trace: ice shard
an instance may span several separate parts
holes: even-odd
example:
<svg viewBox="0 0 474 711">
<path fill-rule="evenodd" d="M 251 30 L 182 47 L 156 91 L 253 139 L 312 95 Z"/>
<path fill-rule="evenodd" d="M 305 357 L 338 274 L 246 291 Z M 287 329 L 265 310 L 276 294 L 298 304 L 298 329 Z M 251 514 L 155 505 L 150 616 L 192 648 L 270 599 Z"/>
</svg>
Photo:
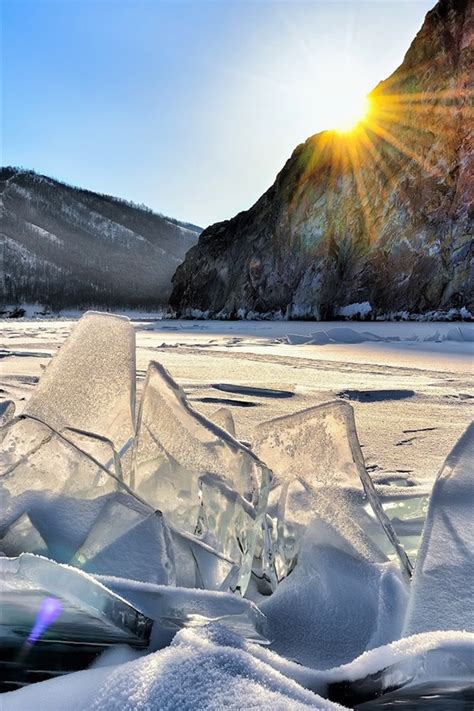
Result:
<svg viewBox="0 0 474 711">
<path fill-rule="evenodd" d="M 10 400 L 5 400 L 0 403 L 0 427 L 2 427 L 6 424 L 13 418 L 15 411 L 15 403 Z"/>
<path fill-rule="evenodd" d="M 415 565 L 421 540 L 422 531 L 427 513 L 431 487 L 420 485 L 406 487 L 400 486 L 379 486 L 376 489 L 381 501 L 383 509 L 390 521 L 400 542 L 403 546 L 413 566 Z"/>
<path fill-rule="evenodd" d="M 0 668 L 4 690 L 86 666 L 104 649 L 115 644 L 128 644 L 139 649 L 148 647 L 152 621 L 123 599 L 83 572 L 38 556 L 24 554 L 17 558 L 0 558 Z"/>
<path fill-rule="evenodd" d="M 135 394 L 135 346 L 134 331 L 127 318 L 89 312 L 83 316 L 47 368 L 20 417 L 10 420 L 4 428 L 0 451 L 0 528 L 5 527 L 27 510 L 34 516 L 34 509 L 58 497 L 71 497 L 75 502 L 96 499 L 122 489 L 123 478 L 123 455 L 133 441 Z M 67 561 L 67 551 L 59 559 Z"/>
<path fill-rule="evenodd" d="M 71 561 L 71 565 L 77 566 L 89 573 L 121 577 L 144 582 L 167 585 L 174 585 L 176 581 L 171 535 L 161 512 L 152 510 L 125 494 L 117 494 L 107 501 L 84 542 Z"/>
<path fill-rule="evenodd" d="M 246 639 L 264 644 L 268 643 L 268 629 L 266 617 L 254 603 L 239 596 L 219 594 L 209 590 L 190 590 L 138 583 L 133 583 L 124 579 L 100 577 L 101 582 L 123 598 L 129 601 L 155 622 L 152 643 L 156 642 L 156 636 L 161 635 L 157 646 L 165 646 L 178 628 L 203 626 L 211 622 L 216 622 Z"/>
<path fill-rule="evenodd" d="M 150 363 L 141 402 L 134 454 L 134 465 L 130 487 L 154 508 L 159 508 L 174 527 L 206 540 L 213 540 L 212 545 L 218 553 L 228 556 L 230 536 L 238 541 L 247 540 L 244 549 L 239 551 L 235 564 L 247 571 L 253 552 L 255 536 L 250 529 L 258 529 L 265 510 L 271 472 L 254 454 L 225 431 L 204 417 L 190 406 L 183 391 L 159 363 Z M 217 499 L 224 506 L 232 524 L 232 533 L 226 532 L 223 538 L 220 516 L 215 516 Z M 244 590 L 248 581 L 247 572 L 239 581 L 239 589 Z M 237 505 L 247 512 L 252 510 L 252 516 L 243 513 L 240 517 L 234 510 Z M 249 528 L 245 532 L 239 528 L 244 522 Z M 238 542 L 233 550 L 240 548 Z"/>
<path fill-rule="evenodd" d="M 232 592 L 240 588 L 240 578 L 241 560 L 233 561 L 217 551 L 192 534 L 170 527 L 176 576 L 176 583 L 177 587 L 204 589 L 213 591 Z"/>
<path fill-rule="evenodd" d="M 430 500 L 412 585 L 404 632 L 404 636 L 434 630 L 466 630 L 474 632 L 474 599 L 472 593 L 474 572 L 474 421 L 464 433 L 446 459 L 434 485 Z"/>
<path fill-rule="evenodd" d="M 129 442 L 134 433 L 135 387 L 135 333 L 130 321 L 125 317 L 88 312 L 77 323 L 68 338 L 51 361 L 27 404 L 23 414 L 43 421 L 60 433 L 67 427 L 95 434 L 110 440 L 118 452 Z"/>
<path fill-rule="evenodd" d="M 221 407 L 210 415 L 210 420 L 230 434 L 235 438 L 236 436 L 236 431 L 234 419 L 232 413 L 229 409 L 225 407 Z"/>
<path fill-rule="evenodd" d="M 368 560 L 375 562 L 397 556 L 408 576 L 411 566 L 383 509 L 372 482 L 366 470 L 356 431 L 352 406 L 347 403 L 337 401 L 324 404 L 264 423 L 258 429 L 254 442 L 254 451 L 274 472 L 273 488 L 278 491 L 269 495 L 275 504 L 268 510 L 276 532 L 277 544 L 273 551 L 263 553 L 274 562 L 271 573 L 273 588 L 285 571 L 289 571 L 294 564 L 301 535 L 311 521 L 318 518 L 346 541 L 346 547 L 351 548 Z"/>
<path fill-rule="evenodd" d="M 106 497 L 126 487 L 106 465 L 83 451 L 73 442 L 38 421 L 27 418 L 9 424 L 0 448 L 0 530 L 5 529 L 26 512 L 49 548 L 49 555 L 59 562 L 67 562 L 80 545 L 103 505 Z M 109 454 L 103 453 L 106 460 Z"/>
<path fill-rule="evenodd" d="M 24 552 L 32 553 L 40 555 L 48 555 L 48 548 L 43 538 L 33 523 L 28 513 L 24 513 L 7 528 L 0 537 L 0 551 L 7 556 L 12 557 L 16 557 Z"/>
</svg>

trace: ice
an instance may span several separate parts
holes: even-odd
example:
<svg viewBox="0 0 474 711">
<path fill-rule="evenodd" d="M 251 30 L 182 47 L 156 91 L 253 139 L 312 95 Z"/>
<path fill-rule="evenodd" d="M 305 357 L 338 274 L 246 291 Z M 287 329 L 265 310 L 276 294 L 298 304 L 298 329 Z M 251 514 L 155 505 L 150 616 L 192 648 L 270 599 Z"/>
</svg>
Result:
<svg viewBox="0 0 474 711">
<path fill-rule="evenodd" d="M 377 487 L 377 489 L 384 511 L 388 517 L 399 540 L 403 546 L 413 566 L 416 562 L 423 528 L 426 516 L 431 487 L 419 485 L 406 487 L 392 486 Z"/>
<path fill-rule="evenodd" d="M 34 522 L 50 549 L 50 554 L 55 557 L 54 549 L 62 548 L 62 543 L 67 540 L 71 523 L 77 519 L 76 510 L 88 518 L 88 514 L 83 511 L 84 501 L 92 501 L 111 494 L 124 488 L 120 480 L 102 463 L 79 449 L 76 444 L 42 424 L 32 419 L 24 419 L 7 426 L 7 431 L 0 448 L 0 528 L 7 527 L 22 514 L 28 512 L 32 520 L 38 515 L 41 519 L 41 524 Z M 62 520 L 62 531 L 57 532 L 56 505 L 68 499 L 68 510 Z M 61 555 L 60 560 L 67 561 L 69 557 Z M 104 453 L 106 460 L 109 455 Z"/>
<path fill-rule="evenodd" d="M 221 407 L 210 415 L 210 419 L 217 425 L 226 431 L 230 434 L 235 438 L 236 434 L 235 424 L 233 416 L 230 410 L 225 407 Z"/>
<path fill-rule="evenodd" d="M 13 417 L 15 412 L 15 403 L 10 400 L 5 400 L 0 403 L 0 427 L 2 427 L 8 423 Z"/>
<path fill-rule="evenodd" d="M 131 488 L 154 508 L 159 508 L 174 528 L 211 541 L 217 552 L 227 557 L 237 555 L 232 559 L 242 572 L 238 585 L 242 593 L 247 585 L 255 538 L 254 530 L 258 529 L 266 507 L 271 472 L 254 454 L 225 431 L 191 408 L 183 391 L 160 364 L 151 362 L 149 366 L 140 408 L 134 455 L 134 465 Z M 222 516 L 232 522 L 232 530 L 224 531 L 221 524 Z M 223 506 L 226 511 L 216 517 L 216 507 Z M 249 528 L 245 531 L 240 530 L 244 522 Z M 238 514 L 236 507 L 242 507 L 242 515 Z M 240 543 L 245 539 L 246 543 L 242 550 Z"/>
<path fill-rule="evenodd" d="M 432 630 L 469 630 L 474 632 L 474 599 L 472 593 L 474 574 L 474 479 L 474 421 L 467 429 L 449 454 L 435 482 L 431 496 L 413 581 L 404 632 L 405 636 Z"/>
<path fill-rule="evenodd" d="M 0 496 L 1 502 L 0 527 L 4 527 L 41 501 L 67 496 L 78 501 L 95 499 L 124 488 L 121 456 L 132 441 L 134 430 L 135 384 L 135 333 L 127 318 L 91 313 L 83 316 L 46 370 L 21 415 L 6 424 L 0 450 Z"/>
<path fill-rule="evenodd" d="M 176 575 L 176 585 L 181 587 L 203 589 L 227 592 L 235 591 L 239 583 L 240 571 L 240 561 L 236 562 L 231 560 L 191 534 L 170 527 Z"/>
<path fill-rule="evenodd" d="M 201 506 L 196 529 L 196 535 L 215 550 L 219 550 L 228 558 L 233 561 L 241 561 L 239 577 L 246 586 L 250 577 L 252 564 L 259 524 L 255 509 L 245 499 L 214 475 L 208 474 L 199 478 Z"/>
<path fill-rule="evenodd" d="M 83 544 L 72 559 L 71 564 L 91 573 L 126 577 L 133 580 L 166 585 L 174 585 L 176 581 L 171 539 L 171 535 L 160 511 L 155 512 L 129 496 L 119 494 L 107 501 Z"/>
<path fill-rule="evenodd" d="M 40 419 L 58 432 L 70 427 L 105 437 L 110 440 L 119 452 L 134 434 L 135 388 L 135 336 L 133 327 L 127 318 L 113 315 L 88 312 L 78 322 L 70 335 L 50 363 L 28 402 L 23 414 Z"/>
<path fill-rule="evenodd" d="M 325 331 L 319 331 L 311 334 L 311 340 L 307 342 L 310 345 L 325 345 L 332 342 L 331 339 Z"/>
<path fill-rule="evenodd" d="M 47 595 L 53 596 L 60 600 L 64 609 L 73 609 L 81 610 L 83 614 L 97 619 L 100 624 L 97 632 L 97 640 L 103 636 L 100 627 L 102 623 L 105 636 L 112 632 L 117 640 L 129 641 L 139 646 L 146 646 L 151 628 L 150 620 L 141 614 L 125 601 L 88 575 L 68 566 L 62 565 L 40 556 L 25 553 L 15 558 L 0 558 L 1 582 L 3 589 L 0 611 L 3 617 L 2 625 L 7 627 L 13 623 L 6 610 L 7 601 L 16 600 L 20 605 L 23 592 L 29 593 L 33 591 L 35 598 Z M 15 634 L 20 635 L 21 631 L 30 632 L 32 628 L 26 620 L 21 619 L 15 622 Z M 79 625 L 75 625 L 77 638 L 88 631 Z M 33 606 L 29 612 L 35 617 L 37 610 Z M 59 630 L 66 623 L 63 617 Z M 48 634 L 54 639 L 53 629 Z"/>
<path fill-rule="evenodd" d="M 15 521 L 10 525 L 2 537 L 0 537 L 0 551 L 10 557 L 15 557 L 24 552 L 46 555 L 49 552 L 47 546 L 42 536 L 32 522 L 28 514 L 24 513 Z"/>
<path fill-rule="evenodd" d="M 75 569 L 55 563 L 49 559 L 25 553 L 15 558 L 0 557 L 0 591 L 2 603 L 0 607 L 0 665 L 3 683 L 11 688 L 88 664 L 101 651 L 112 644 L 125 643 L 137 648 L 144 648 L 148 645 L 152 622 L 134 607 L 91 577 Z M 50 614 L 52 606 L 55 614 Z"/>
<path fill-rule="evenodd" d="M 150 648 L 155 649 L 167 645 L 177 629 L 188 627 L 200 627 L 212 622 L 216 622 L 245 639 L 259 643 L 267 644 L 268 630 L 265 616 L 254 603 L 239 596 L 206 590 L 175 588 L 134 582 L 121 578 L 104 576 L 99 579 L 109 588 L 135 606 L 155 622 Z"/>
<path fill-rule="evenodd" d="M 389 557 L 397 557 L 408 576 L 411 570 L 410 564 L 383 509 L 365 466 L 356 431 L 352 406 L 347 403 L 338 401 L 324 404 L 264 423 L 258 427 L 254 442 L 254 451 L 273 471 L 275 476 L 271 498 L 277 503 L 268 511 L 274 519 L 277 543 L 273 554 L 273 572 L 266 567 L 274 585 L 293 567 L 302 533 L 310 522 L 316 518 L 324 522 L 345 540 L 345 549 L 351 548 L 372 562 L 382 562 Z"/>
<path fill-rule="evenodd" d="M 362 343 L 365 339 L 362 335 L 352 328 L 346 327 L 337 327 L 325 331 L 331 340 L 337 343 L 351 344 Z"/>
<path fill-rule="evenodd" d="M 295 334 L 287 334 L 286 338 L 288 343 L 288 344 L 295 345 L 300 345 L 305 344 L 309 342 L 311 338 L 309 335 Z"/>
</svg>

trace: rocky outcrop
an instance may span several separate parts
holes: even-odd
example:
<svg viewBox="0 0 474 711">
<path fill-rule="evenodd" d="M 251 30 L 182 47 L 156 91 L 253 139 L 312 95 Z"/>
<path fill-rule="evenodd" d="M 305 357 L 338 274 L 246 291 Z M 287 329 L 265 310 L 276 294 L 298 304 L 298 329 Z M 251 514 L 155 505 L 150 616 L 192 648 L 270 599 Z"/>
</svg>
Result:
<svg viewBox="0 0 474 711">
<path fill-rule="evenodd" d="M 188 249 L 197 242 L 200 229 L 157 214 L 148 209 L 119 199 L 72 187 L 42 175 L 14 168 L 2 168 L 0 172 L 0 304 L 38 303 L 53 308 L 96 306 L 153 308 L 166 305 L 171 289 L 171 277 Z"/>
<path fill-rule="evenodd" d="M 249 313 L 309 318 L 328 318 L 358 310 L 350 304 L 363 304 L 360 310 L 376 315 L 404 311 L 416 313 L 465 307 L 474 311 L 472 284 L 474 173 L 472 117 L 474 16 L 472 0 L 441 0 L 429 14 L 398 69 L 371 92 L 369 116 L 349 134 L 327 131 L 313 136 L 295 150 L 274 183 L 250 210 L 206 229 L 174 276 L 170 307 L 180 315 L 206 314 L 212 317 L 243 317 Z"/>
</svg>

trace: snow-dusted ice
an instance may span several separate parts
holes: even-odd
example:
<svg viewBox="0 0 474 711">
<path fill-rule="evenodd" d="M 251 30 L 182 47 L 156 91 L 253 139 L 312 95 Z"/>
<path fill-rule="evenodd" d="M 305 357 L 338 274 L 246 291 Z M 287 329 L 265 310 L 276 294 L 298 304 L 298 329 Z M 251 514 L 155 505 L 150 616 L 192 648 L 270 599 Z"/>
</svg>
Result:
<svg viewBox="0 0 474 711">
<path fill-rule="evenodd" d="M 274 505 L 269 512 L 274 515 L 276 550 L 274 563 L 276 580 L 286 576 L 294 565 L 303 533 L 309 524 L 317 521 L 324 526 L 328 540 L 333 537 L 334 543 L 373 562 L 382 562 L 387 559 L 386 555 L 399 557 L 402 567 L 409 573 L 406 557 L 382 508 L 366 470 L 356 431 L 352 406 L 341 401 L 324 404 L 264 423 L 257 430 L 254 445 L 255 452 L 271 467 L 275 477 L 270 498 Z"/>
<path fill-rule="evenodd" d="M 473 594 L 474 576 L 474 423 L 472 423 L 449 454 L 435 482 L 430 500 L 414 576 L 404 630 L 405 635 L 434 630 L 468 630 L 474 633 L 474 598 Z"/>
<path fill-rule="evenodd" d="M 62 432 L 67 428 L 74 428 L 108 438 L 119 451 L 133 434 L 135 411 L 135 333 L 128 319 L 122 317 L 88 312 L 78 322 L 71 335 L 51 363 L 25 409 L 23 413 L 45 422 L 56 431 Z"/>
<path fill-rule="evenodd" d="M 88 314 L 42 375 L 40 365 L 70 330 L 65 322 L 6 327 L 21 356 L 8 345 L 2 388 L 15 407 L 2 434 L 0 551 L 28 562 L 41 595 L 55 594 L 80 610 L 88 600 L 104 624 L 127 604 L 125 618 L 153 624 L 146 652 L 117 647 L 101 657 L 93 668 L 22 689 L 1 697 L 7 711 L 37 706 L 52 709 L 242 708 L 243 698 L 258 708 L 335 708 L 334 700 L 348 705 L 383 694 L 420 694 L 435 683 L 464 689 L 473 673 L 474 632 L 463 632 L 469 612 L 469 580 L 473 557 L 470 525 L 472 450 L 468 432 L 454 448 L 437 480 L 425 525 L 426 505 L 439 458 L 447 453 L 467 423 L 472 399 L 467 362 L 471 326 L 448 324 L 377 324 L 291 325 L 291 331 L 304 337 L 298 345 L 287 343 L 288 324 L 139 323 L 137 356 L 139 419 L 134 422 L 135 354 L 131 325 L 124 319 Z M 126 363 L 117 380 L 99 361 L 112 351 L 107 333 Z M 21 575 L 7 602 L 22 611 L 31 579 Z M 412 582 L 403 547 L 415 563 L 420 537 L 422 543 Z M 40 598 L 33 596 L 24 637 L 40 605 Z M 74 393 L 63 403 L 59 392 L 74 377 Z M 90 384 L 91 357 L 104 378 Z M 88 332 L 98 349 L 92 356 L 87 347 Z"/>
<path fill-rule="evenodd" d="M 234 562 L 239 568 L 238 586 L 244 592 L 248 583 L 258 528 L 266 506 L 271 472 L 250 450 L 243 446 L 226 431 L 217 426 L 191 407 L 183 391 L 160 364 L 151 362 L 149 366 L 143 392 L 139 414 L 130 487 L 152 506 L 162 510 L 172 525 L 196 536 Z"/>
<path fill-rule="evenodd" d="M 6 556 L 15 557 L 23 553 L 31 553 L 41 555 L 47 555 L 48 548 L 43 538 L 33 523 L 28 513 L 23 513 L 5 530 L 3 536 L 0 537 L 0 549 Z"/>
<path fill-rule="evenodd" d="M 120 494 L 109 499 L 104 505 L 96 521 L 89 532 L 85 540 L 69 563 L 93 574 L 104 574 L 116 576 L 126 573 L 127 577 L 134 580 L 173 586 L 176 582 L 175 565 L 170 532 L 162 514 L 142 505 L 131 496 Z"/>
<path fill-rule="evenodd" d="M 11 641 L 19 650 L 32 631 L 40 601 L 50 598 L 57 600 L 62 613 L 57 617 L 46 619 L 40 641 L 57 640 L 64 636 L 64 641 L 71 643 L 77 642 L 102 643 L 108 646 L 115 643 L 129 643 L 140 648 L 147 646 L 151 629 L 151 621 L 125 600 L 117 595 L 93 578 L 74 568 L 56 563 L 45 557 L 25 553 L 17 557 L 0 557 L 0 585 L 2 604 L 0 608 L 0 624 L 2 643 Z"/>
</svg>

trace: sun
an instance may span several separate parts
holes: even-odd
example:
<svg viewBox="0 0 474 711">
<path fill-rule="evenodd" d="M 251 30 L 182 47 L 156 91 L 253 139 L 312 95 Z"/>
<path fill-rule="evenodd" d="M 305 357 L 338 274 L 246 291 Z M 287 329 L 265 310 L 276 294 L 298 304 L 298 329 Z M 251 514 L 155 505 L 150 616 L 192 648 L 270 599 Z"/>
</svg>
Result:
<svg viewBox="0 0 474 711">
<path fill-rule="evenodd" d="M 331 128 L 339 132 L 344 134 L 352 132 L 362 121 L 367 118 L 370 108 L 369 100 L 367 96 L 355 95 L 351 95 L 351 93 L 346 91 L 333 95 L 328 98 L 328 112 L 331 122 Z"/>
</svg>

